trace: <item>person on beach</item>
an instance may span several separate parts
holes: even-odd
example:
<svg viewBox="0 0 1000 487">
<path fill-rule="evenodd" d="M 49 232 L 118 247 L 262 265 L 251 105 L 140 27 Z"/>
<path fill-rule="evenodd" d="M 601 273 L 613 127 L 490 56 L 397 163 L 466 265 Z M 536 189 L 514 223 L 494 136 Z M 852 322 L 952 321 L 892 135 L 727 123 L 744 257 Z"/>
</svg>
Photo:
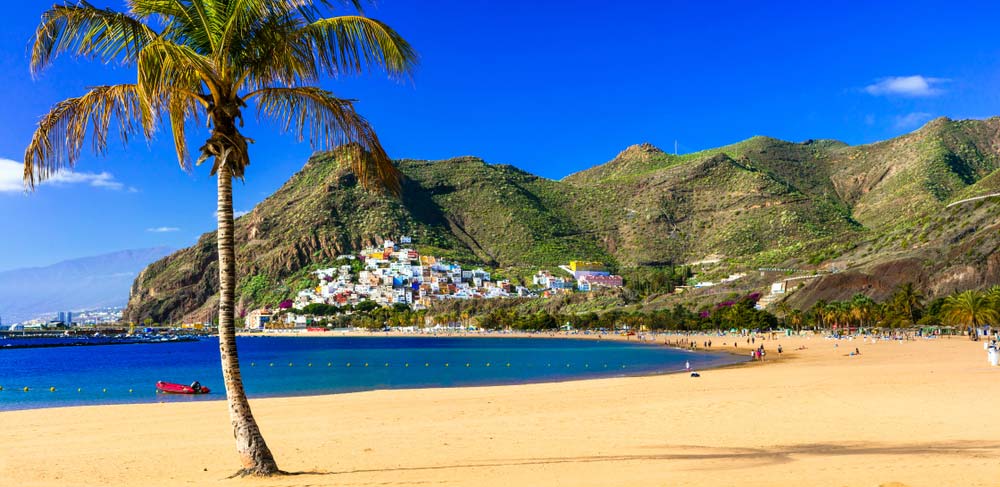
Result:
<svg viewBox="0 0 1000 487">
<path fill-rule="evenodd" d="M 780 344 L 777 347 L 777 352 L 779 355 L 779 359 L 782 353 L 782 348 Z"/>
<path fill-rule="evenodd" d="M 685 369 L 688 370 L 690 370 L 691 366 L 689 361 L 686 361 L 685 365 Z"/>
</svg>

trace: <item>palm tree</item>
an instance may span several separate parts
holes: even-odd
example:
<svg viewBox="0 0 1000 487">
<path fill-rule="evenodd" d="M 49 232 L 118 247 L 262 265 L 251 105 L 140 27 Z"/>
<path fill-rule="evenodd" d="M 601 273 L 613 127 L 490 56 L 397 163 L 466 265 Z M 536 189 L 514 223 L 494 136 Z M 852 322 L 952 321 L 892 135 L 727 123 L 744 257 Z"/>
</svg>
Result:
<svg viewBox="0 0 1000 487">
<path fill-rule="evenodd" d="M 159 124 L 168 120 L 180 167 L 191 170 L 184 124 L 205 119 L 211 132 L 195 164 L 212 159 L 211 175 L 217 176 L 218 197 L 219 317 L 220 352 L 230 416 L 244 475 L 272 475 L 280 472 L 256 424 L 243 389 L 235 341 L 234 309 L 236 274 L 233 228 L 232 179 L 243 178 L 249 162 L 248 139 L 240 131 L 245 109 L 255 103 L 258 119 L 276 119 L 282 130 L 308 140 L 316 149 L 340 147 L 341 160 L 349 164 L 362 185 L 399 194 L 399 175 L 372 128 L 354 109 L 353 102 L 313 85 L 324 76 L 339 77 L 378 68 L 395 77 L 411 75 L 417 56 L 409 44 L 386 24 L 363 16 L 359 0 L 348 1 L 359 15 L 331 16 L 333 0 L 127 0 L 127 12 L 99 9 L 82 0 L 75 4 L 56 5 L 44 13 L 36 32 L 31 57 L 31 71 L 36 75 L 62 53 L 137 68 L 136 83 L 96 87 L 81 96 L 58 103 L 42 118 L 25 153 L 24 178 L 28 188 L 77 162 L 88 134 L 95 152 L 104 153 L 113 121 L 123 142 L 138 135 L 150 140 Z"/>
<path fill-rule="evenodd" d="M 792 309 L 786 300 L 782 300 L 775 306 L 775 310 L 782 320 L 783 325 L 787 327 L 787 321 Z"/>
<path fill-rule="evenodd" d="M 1000 285 L 992 285 L 986 292 L 987 297 L 990 301 L 993 307 L 998 310 L 998 313 L 1000 313 Z"/>
<path fill-rule="evenodd" d="M 898 314 L 900 318 L 910 326 L 914 326 L 918 320 L 918 314 L 922 310 L 924 297 L 921 293 L 914 288 L 913 284 L 908 282 L 898 287 L 896 291 L 891 298 L 891 302 L 894 312 Z"/>
<path fill-rule="evenodd" d="M 841 319 L 842 315 L 840 303 L 829 303 L 823 311 L 823 322 L 830 328 L 838 327 L 843 324 Z"/>
<path fill-rule="evenodd" d="M 803 323 L 804 319 L 802 311 L 798 309 L 793 309 L 788 316 L 787 320 L 789 325 L 793 327 L 797 332 L 801 331 L 801 327 Z"/>
<path fill-rule="evenodd" d="M 995 323 L 1000 319 L 1000 315 L 993 307 L 988 295 L 978 291 L 970 290 L 960 293 L 953 294 L 946 299 L 942 306 L 942 312 L 946 321 L 952 324 L 963 325 L 970 331 L 970 339 L 974 341 L 978 340 L 977 330 L 979 326 L 990 323 Z"/>
<path fill-rule="evenodd" d="M 818 300 L 810 309 L 810 314 L 812 315 L 813 325 L 816 329 L 821 329 L 825 327 L 826 323 L 825 319 L 826 315 L 826 311 L 829 305 L 825 300 Z"/>
<path fill-rule="evenodd" d="M 871 298 L 866 295 L 860 293 L 853 296 L 849 303 L 845 303 L 848 308 L 848 314 L 853 321 L 861 328 L 869 326 L 874 315 L 874 309 L 877 305 Z"/>
<path fill-rule="evenodd" d="M 867 310 L 864 304 L 856 302 L 851 302 L 848 306 L 847 312 L 850 322 L 857 324 L 860 328 L 865 321 L 867 312 Z"/>
</svg>

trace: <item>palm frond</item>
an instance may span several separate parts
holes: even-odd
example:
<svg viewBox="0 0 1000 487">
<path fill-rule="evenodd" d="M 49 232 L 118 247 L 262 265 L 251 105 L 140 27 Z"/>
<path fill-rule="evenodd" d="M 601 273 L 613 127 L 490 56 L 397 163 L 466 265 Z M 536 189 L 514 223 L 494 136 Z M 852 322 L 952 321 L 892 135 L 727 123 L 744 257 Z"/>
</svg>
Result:
<svg viewBox="0 0 1000 487">
<path fill-rule="evenodd" d="M 216 52 L 217 45 L 219 41 L 219 36 L 221 32 L 218 13 L 212 5 L 207 5 L 206 2 L 212 0 L 188 0 L 189 4 L 189 14 L 194 20 L 193 24 L 197 27 L 197 31 L 201 33 L 204 38 L 208 43 L 208 51 L 201 53 L 206 54 Z"/>
<path fill-rule="evenodd" d="M 198 100 L 202 82 L 211 90 L 218 91 L 221 82 L 217 79 L 215 67 L 211 60 L 187 46 L 158 38 L 145 47 L 140 54 L 137 65 L 139 89 L 155 108 L 162 109 L 167 105 L 172 93 L 179 91 L 186 92 Z"/>
<path fill-rule="evenodd" d="M 284 132 L 293 132 L 301 142 L 307 138 L 314 149 L 332 149 L 338 147 L 363 186 L 367 188 L 381 188 L 396 196 L 400 191 L 400 173 L 383 148 L 373 128 L 354 108 L 352 100 L 338 98 L 328 91 L 314 87 L 274 87 L 257 90 L 246 97 L 247 101 L 256 101 L 258 108 L 258 118 L 268 118 L 279 121 Z"/>
<path fill-rule="evenodd" d="M 219 19 L 221 25 L 219 42 L 215 50 L 217 56 L 229 56 L 240 59 L 246 58 L 242 55 L 244 49 L 257 47 L 256 43 L 246 41 L 254 41 L 262 36 L 271 37 L 284 37 L 301 26 L 323 18 L 324 8 L 332 8 L 336 4 L 352 5 L 358 12 L 362 12 L 362 2 L 358 0 L 229 0 L 222 5 L 224 11 Z M 286 22 L 273 22 L 278 19 Z M 291 24 L 287 20 L 294 20 Z"/>
<path fill-rule="evenodd" d="M 411 75 L 419 58 L 412 47 L 394 31 L 376 20 L 356 16 L 327 18 L 306 24 L 302 16 L 273 11 L 246 35 L 242 44 L 233 47 L 240 53 L 233 61 L 244 68 L 240 78 L 240 85 L 250 90 L 268 86 L 283 85 L 297 86 L 316 83 L 323 74 L 353 74 L 370 69 L 384 69 L 392 78 Z"/>
<path fill-rule="evenodd" d="M 25 153 L 24 164 L 24 180 L 27 188 L 34 188 L 35 184 L 50 177 L 61 169 L 74 167 L 89 132 L 93 151 L 100 154 L 105 152 L 112 120 L 117 123 L 119 136 L 124 144 L 137 132 L 149 140 L 154 130 L 154 115 L 149 105 L 143 101 L 135 84 L 124 84 L 95 87 L 81 97 L 67 99 L 57 104 L 41 120 Z"/>
<path fill-rule="evenodd" d="M 127 0 L 128 8 L 132 15 L 142 19 L 154 17 L 161 21 L 165 26 L 162 37 L 178 44 L 182 44 L 205 56 L 214 52 L 213 22 L 209 18 L 204 1 L 182 0 Z M 214 13 L 214 7 L 210 10 Z"/>
<path fill-rule="evenodd" d="M 126 4 L 130 12 L 137 17 L 142 17 L 157 16 L 163 19 L 167 19 L 173 17 L 178 17 L 183 18 L 187 16 L 187 10 L 180 0 L 127 0 Z"/>
<path fill-rule="evenodd" d="M 143 47 L 158 34 L 139 20 L 127 14 L 97 8 L 82 0 L 78 5 L 56 5 L 44 13 L 35 34 L 30 65 L 31 72 L 36 75 L 49 64 L 55 57 L 64 52 L 69 51 L 78 56 L 97 58 L 105 62 L 118 60 L 126 64 L 134 62 Z"/>
<path fill-rule="evenodd" d="M 185 93 L 175 91 L 168 102 L 168 116 L 170 120 L 172 135 L 175 146 L 175 151 L 181 168 L 187 171 L 191 170 L 192 164 L 189 152 L 187 148 L 186 127 L 187 120 L 191 119 L 195 121 L 199 120 L 199 100 L 192 96 Z"/>
<path fill-rule="evenodd" d="M 237 43 L 240 37 L 249 33 L 255 24 L 267 17 L 272 11 L 271 4 L 274 0 L 231 0 L 225 6 L 224 21 L 220 38 L 219 52 L 229 54 L 229 47 Z"/>
<path fill-rule="evenodd" d="M 364 14 L 364 3 L 375 3 L 374 0 L 270 0 L 266 0 L 270 3 L 280 9 L 284 9 L 293 10 L 310 22 L 329 16 L 329 12 L 336 9 L 339 6 L 349 7 L 360 14 Z"/>
<path fill-rule="evenodd" d="M 400 77 L 412 75 L 419 58 L 411 45 L 389 26 L 377 20 L 361 16 L 340 16 L 317 20 L 301 29 L 294 37 L 294 42 L 305 43 L 315 54 L 319 66 L 330 75 L 349 74 L 359 73 L 373 68 L 384 69 L 391 77 Z"/>
<path fill-rule="evenodd" d="M 307 43 L 290 41 L 291 37 L 305 25 L 300 16 L 290 14 L 272 13 L 263 19 L 232 48 L 236 53 L 230 61 L 241 67 L 243 72 L 238 81 L 239 86 L 249 91 L 270 86 L 298 86 L 312 84 L 319 80 L 320 74 L 316 61 L 315 54 Z"/>
</svg>

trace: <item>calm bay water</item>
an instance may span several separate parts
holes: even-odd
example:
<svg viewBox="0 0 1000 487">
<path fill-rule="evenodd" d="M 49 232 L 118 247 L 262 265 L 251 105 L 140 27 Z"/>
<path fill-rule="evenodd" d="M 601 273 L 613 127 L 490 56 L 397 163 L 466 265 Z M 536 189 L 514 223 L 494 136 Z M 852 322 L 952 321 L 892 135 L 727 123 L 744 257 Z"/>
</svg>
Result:
<svg viewBox="0 0 1000 487">
<path fill-rule="evenodd" d="M 385 337 L 239 337 L 238 346 L 245 388 L 250 397 L 310 395 L 393 388 L 447 387 L 496 384 L 513 384 L 682 371 L 687 360 L 697 370 L 745 360 L 728 354 L 693 353 L 662 347 L 623 342 L 528 338 Z M 196 342 L 0 350 L 0 410 L 122 403 L 216 400 L 224 398 L 216 338 Z M 154 385 L 157 380 L 187 384 L 197 380 L 212 390 L 211 394 L 196 396 L 157 394 Z"/>
</svg>

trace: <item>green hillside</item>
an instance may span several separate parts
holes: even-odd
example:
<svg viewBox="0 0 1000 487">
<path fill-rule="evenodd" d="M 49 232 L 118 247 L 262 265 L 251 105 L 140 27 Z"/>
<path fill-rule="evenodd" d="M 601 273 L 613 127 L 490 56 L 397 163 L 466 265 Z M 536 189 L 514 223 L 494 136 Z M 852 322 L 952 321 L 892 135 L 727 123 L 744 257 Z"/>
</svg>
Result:
<svg viewBox="0 0 1000 487">
<path fill-rule="evenodd" d="M 398 165 L 405 177 L 401 200 L 360 190 L 353 176 L 329 154 L 316 155 L 278 191 L 236 222 L 242 306 L 248 307 L 289 296 L 305 285 L 307 272 L 344 254 L 401 234 L 412 235 L 419 250 L 463 263 L 490 266 L 514 277 L 576 259 L 601 260 L 619 269 L 718 260 L 707 272 L 721 274 L 771 267 L 821 268 L 832 263 L 847 270 L 834 279 L 814 280 L 788 300 L 802 304 L 846 293 L 869 292 L 911 280 L 933 295 L 964 287 L 980 287 L 1000 281 L 1000 262 L 993 264 L 998 239 L 995 202 L 944 209 L 950 201 L 997 190 L 1000 185 L 1000 119 L 953 121 L 941 118 L 912 133 L 878 143 L 854 147 L 826 139 L 796 143 L 758 136 L 729 146 L 675 157 L 647 144 L 629 147 L 608 163 L 554 181 L 535 176 L 508 165 L 492 165 L 471 156 L 438 161 L 400 160 Z M 214 236 L 211 232 L 190 247 L 149 266 L 136 280 L 126 317 L 131 320 L 205 319 L 213 313 L 216 279 Z M 767 286 L 765 278 L 747 281 L 753 286 Z"/>
</svg>

